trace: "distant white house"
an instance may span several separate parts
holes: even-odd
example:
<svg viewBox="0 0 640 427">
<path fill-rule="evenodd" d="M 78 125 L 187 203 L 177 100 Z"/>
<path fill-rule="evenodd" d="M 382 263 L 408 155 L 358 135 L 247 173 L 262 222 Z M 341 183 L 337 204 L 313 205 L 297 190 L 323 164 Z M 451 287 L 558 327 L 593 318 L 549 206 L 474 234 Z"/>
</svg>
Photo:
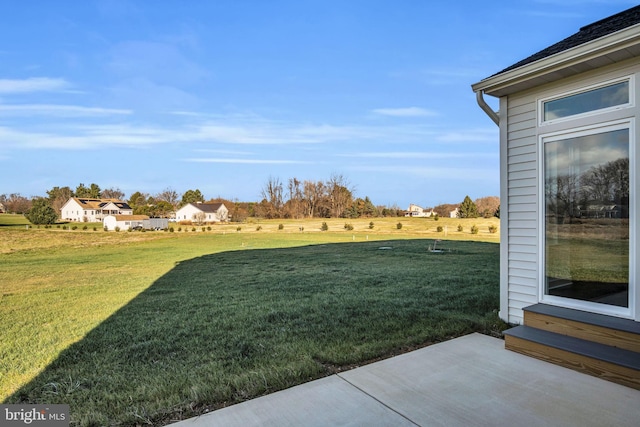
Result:
<svg viewBox="0 0 640 427">
<path fill-rule="evenodd" d="M 429 210 L 425 210 L 425 209 L 419 206 L 414 204 L 410 204 L 408 209 L 405 213 L 405 217 L 429 217 L 435 215 L 433 209 Z"/>
<path fill-rule="evenodd" d="M 452 211 L 450 211 L 450 218 L 458 218 L 459 212 L 459 208 L 456 208 Z"/>
<path fill-rule="evenodd" d="M 105 230 L 110 231 L 118 230 L 141 229 L 151 230 L 158 229 L 166 229 L 168 226 L 168 219 L 164 218 L 151 218 L 146 215 L 109 215 L 104 218 L 103 223 Z"/>
<path fill-rule="evenodd" d="M 229 215 L 227 207 L 222 203 L 190 203 L 180 208 L 176 213 L 176 221 L 189 221 L 205 223 L 223 222 L 228 220 Z"/>
<path fill-rule="evenodd" d="M 126 202 L 116 199 L 107 199 L 77 198 L 73 197 L 68 200 L 61 209 L 61 220 L 80 222 L 100 222 L 108 215 L 133 215 L 133 210 Z"/>
</svg>

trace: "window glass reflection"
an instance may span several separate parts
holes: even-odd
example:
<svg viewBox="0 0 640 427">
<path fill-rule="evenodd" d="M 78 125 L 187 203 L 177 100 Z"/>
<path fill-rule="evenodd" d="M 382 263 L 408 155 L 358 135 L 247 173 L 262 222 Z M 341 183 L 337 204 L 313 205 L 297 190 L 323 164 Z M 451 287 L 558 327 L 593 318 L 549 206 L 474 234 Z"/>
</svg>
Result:
<svg viewBox="0 0 640 427">
<path fill-rule="evenodd" d="M 624 307 L 628 307 L 629 267 L 629 129 L 618 130 L 548 142 L 544 144 L 545 236 L 545 280 L 546 294 Z"/>
<path fill-rule="evenodd" d="M 584 92 L 551 101 L 544 102 L 544 120 L 547 121 L 611 107 L 629 103 L 629 82 L 626 81 Z"/>
</svg>

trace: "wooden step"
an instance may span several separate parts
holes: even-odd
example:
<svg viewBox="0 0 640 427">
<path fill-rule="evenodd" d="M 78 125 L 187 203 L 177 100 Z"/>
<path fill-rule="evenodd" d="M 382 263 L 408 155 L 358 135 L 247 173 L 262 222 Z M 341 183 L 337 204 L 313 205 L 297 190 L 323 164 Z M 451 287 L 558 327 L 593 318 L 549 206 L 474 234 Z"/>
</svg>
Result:
<svg viewBox="0 0 640 427">
<path fill-rule="evenodd" d="M 640 354 L 629 350 L 614 347 L 595 342 L 538 329 L 528 326 L 518 326 L 504 332 L 505 336 L 505 348 L 546 361 L 640 390 Z"/>
<path fill-rule="evenodd" d="M 640 322 L 577 310 L 543 304 L 537 304 L 532 306 L 524 308 L 524 325 L 539 329 L 603 344 L 640 353 Z"/>
</svg>

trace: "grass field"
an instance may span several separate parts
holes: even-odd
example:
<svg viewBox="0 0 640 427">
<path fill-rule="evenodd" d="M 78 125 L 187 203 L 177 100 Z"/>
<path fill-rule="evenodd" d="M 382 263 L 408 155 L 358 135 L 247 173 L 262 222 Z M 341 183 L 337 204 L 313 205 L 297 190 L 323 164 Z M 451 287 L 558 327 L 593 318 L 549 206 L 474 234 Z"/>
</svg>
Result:
<svg viewBox="0 0 640 427">
<path fill-rule="evenodd" d="M 268 393 L 374 360 L 473 331 L 489 333 L 502 327 L 496 316 L 498 305 L 498 235 L 487 230 L 496 220 L 474 220 L 403 218 L 348 221 L 354 230 L 344 230 L 345 220 L 326 220 L 329 231 L 320 231 L 323 220 L 291 221 L 265 221 L 217 226 L 210 230 L 163 232 L 114 232 L 29 228 L 16 218 L 0 214 L 0 254 L 0 326 L 4 334 L 0 347 L 0 399 L 5 402 L 66 403 L 71 406 L 72 425 L 159 425 Z M 436 238 L 443 253 L 428 252 Z M 468 232 L 475 223 L 480 233 Z"/>
</svg>

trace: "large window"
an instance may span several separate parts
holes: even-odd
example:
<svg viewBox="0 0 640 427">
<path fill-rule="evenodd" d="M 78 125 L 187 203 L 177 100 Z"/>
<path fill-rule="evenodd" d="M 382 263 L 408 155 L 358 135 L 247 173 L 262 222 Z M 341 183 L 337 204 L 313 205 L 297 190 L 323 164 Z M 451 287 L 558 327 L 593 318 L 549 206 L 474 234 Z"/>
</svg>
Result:
<svg viewBox="0 0 640 427">
<path fill-rule="evenodd" d="M 629 308 L 630 252 L 630 198 L 632 181 L 630 177 L 630 154 L 631 122 L 624 122 L 586 130 L 567 132 L 542 138 L 543 161 L 544 221 L 544 294 L 553 297 L 561 297 L 625 308 Z"/>
</svg>

